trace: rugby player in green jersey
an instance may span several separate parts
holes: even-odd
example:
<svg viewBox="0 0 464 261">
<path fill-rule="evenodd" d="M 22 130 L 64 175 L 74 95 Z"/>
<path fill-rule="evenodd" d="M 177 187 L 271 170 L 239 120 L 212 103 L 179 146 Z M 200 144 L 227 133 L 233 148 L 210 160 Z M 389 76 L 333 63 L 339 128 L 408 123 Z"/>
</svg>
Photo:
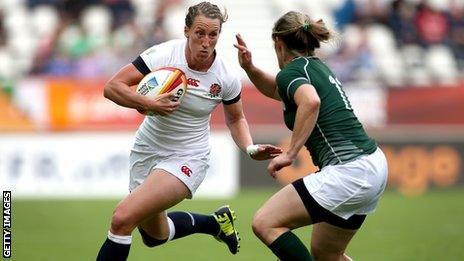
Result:
<svg viewBox="0 0 464 261">
<path fill-rule="evenodd" d="M 280 260 L 351 260 L 345 253 L 348 244 L 362 224 L 367 214 L 373 213 L 387 182 L 387 165 L 386 158 L 373 139 L 367 135 L 354 113 L 340 82 L 332 72 L 314 53 L 321 43 L 332 39 L 332 34 L 322 20 L 316 21 L 311 20 L 308 15 L 292 11 L 279 18 L 273 28 L 272 37 L 280 71 L 276 76 L 268 74 L 253 65 L 252 56 L 241 36 L 237 34 L 237 50 L 240 64 L 258 90 L 267 97 L 282 101 L 285 125 L 292 131 L 291 142 L 288 150 L 275 158 L 268 164 L 268 171 L 274 178 L 279 170 L 292 164 L 301 148 L 305 146 L 309 151 L 314 164 L 319 167 L 319 171 L 308 175 L 284 187 L 269 199 L 255 214 L 252 226 L 254 232 L 272 251 Z M 310 252 L 305 246 L 291 231 L 298 227 L 313 225 Z"/>
</svg>

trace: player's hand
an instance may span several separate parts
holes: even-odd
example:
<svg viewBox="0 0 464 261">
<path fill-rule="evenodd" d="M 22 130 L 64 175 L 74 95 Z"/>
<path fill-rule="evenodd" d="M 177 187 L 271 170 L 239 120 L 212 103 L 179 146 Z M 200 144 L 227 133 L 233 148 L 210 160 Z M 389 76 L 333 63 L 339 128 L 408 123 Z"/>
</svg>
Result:
<svg viewBox="0 0 464 261">
<path fill-rule="evenodd" d="M 233 45 L 238 49 L 238 56 L 239 62 L 241 67 L 246 71 L 250 70 L 253 66 L 252 60 L 252 56 L 251 52 L 247 48 L 246 44 L 240 34 L 236 34 L 237 43 Z"/>
<path fill-rule="evenodd" d="M 150 111 L 162 116 L 166 116 L 172 113 L 179 107 L 180 103 L 179 101 L 173 101 L 176 97 L 174 93 L 164 93 L 154 98 L 147 109 L 147 111 Z"/>
<path fill-rule="evenodd" d="M 283 168 L 288 166 L 292 164 L 294 160 L 293 158 L 289 157 L 287 153 L 283 153 L 273 159 L 271 161 L 268 165 L 267 169 L 270 175 L 274 178 L 276 177 L 276 173 Z"/>
<path fill-rule="evenodd" d="M 264 160 L 271 159 L 276 157 L 280 154 L 282 153 L 282 149 L 273 145 L 267 144 L 257 144 L 258 146 L 257 152 L 250 154 L 250 157 L 256 160 Z"/>
</svg>

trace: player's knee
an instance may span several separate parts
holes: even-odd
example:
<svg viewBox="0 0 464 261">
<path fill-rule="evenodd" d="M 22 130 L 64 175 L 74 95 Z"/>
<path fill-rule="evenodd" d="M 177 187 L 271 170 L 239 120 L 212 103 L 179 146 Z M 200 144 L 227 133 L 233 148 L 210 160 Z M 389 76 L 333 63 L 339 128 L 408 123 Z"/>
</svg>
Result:
<svg viewBox="0 0 464 261">
<path fill-rule="evenodd" d="M 312 245 L 311 244 L 311 248 L 310 252 L 313 258 L 317 260 L 317 259 L 321 259 L 324 255 L 324 251 L 323 251 L 319 248 Z"/>
<path fill-rule="evenodd" d="M 257 237 L 262 238 L 267 234 L 267 232 L 270 228 L 271 227 L 267 226 L 267 223 L 265 215 L 263 215 L 261 211 L 258 211 L 254 216 L 252 222 L 252 229 L 254 233 Z"/>
<path fill-rule="evenodd" d="M 111 229 L 114 233 L 121 234 L 130 234 L 135 227 L 136 226 L 131 214 L 126 210 L 123 208 L 118 206 L 114 211 L 113 214 L 111 222 Z"/>
<path fill-rule="evenodd" d="M 311 254 L 315 260 L 345 260 L 343 259 L 342 259 L 344 252 L 342 251 L 335 251 L 322 248 L 317 246 L 311 245 Z"/>
</svg>

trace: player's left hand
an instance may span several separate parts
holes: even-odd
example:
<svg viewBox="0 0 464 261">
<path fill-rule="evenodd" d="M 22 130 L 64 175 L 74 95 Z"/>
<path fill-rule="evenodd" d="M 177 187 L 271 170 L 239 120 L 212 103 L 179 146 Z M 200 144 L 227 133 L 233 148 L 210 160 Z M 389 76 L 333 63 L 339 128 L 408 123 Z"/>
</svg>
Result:
<svg viewBox="0 0 464 261">
<path fill-rule="evenodd" d="M 258 149 L 256 153 L 251 154 L 250 157 L 256 160 L 264 160 L 271 159 L 276 157 L 280 154 L 282 153 L 282 149 L 273 145 L 267 144 L 256 144 L 258 145 Z"/>
<path fill-rule="evenodd" d="M 294 159 L 290 157 L 289 156 L 287 153 L 283 153 L 273 159 L 271 161 L 269 164 L 267 169 L 270 175 L 274 178 L 276 177 L 276 174 L 279 170 L 292 164 Z"/>
<path fill-rule="evenodd" d="M 253 68 L 252 55 L 245 42 L 240 34 L 236 34 L 236 38 L 237 42 L 234 46 L 238 51 L 238 57 L 240 66 L 246 71 L 252 70 L 250 69 Z"/>
</svg>

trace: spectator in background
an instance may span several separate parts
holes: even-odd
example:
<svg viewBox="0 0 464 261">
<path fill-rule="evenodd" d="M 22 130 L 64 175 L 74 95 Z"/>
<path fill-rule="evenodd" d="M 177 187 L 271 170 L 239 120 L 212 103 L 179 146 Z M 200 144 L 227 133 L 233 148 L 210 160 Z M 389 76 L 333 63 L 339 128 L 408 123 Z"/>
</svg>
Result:
<svg viewBox="0 0 464 261">
<path fill-rule="evenodd" d="M 73 75 L 77 77 L 91 78 L 96 77 L 100 77 L 105 74 L 106 61 L 101 58 L 105 57 L 103 52 L 99 52 L 95 50 L 91 50 L 80 58 L 76 59 L 73 70 Z"/>
<path fill-rule="evenodd" d="M 148 32 L 147 38 L 146 45 L 147 46 L 155 45 L 168 40 L 167 33 L 165 29 L 164 22 L 164 17 L 160 19 L 157 18 L 155 21 L 153 26 Z"/>
<path fill-rule="evenodd" d="M 57 9 L 60 15 L 60 25 L 54 33 L 48 37 L 40 39 L 39 46 L 33 62 L 31 73 L 36 74 L 62 75 L 86 77 L 94 77 L 113 74 L 126 60 L 150 46 L 166 41 L 167 37 L 164 22 L 166 10 L 180 1 L 160 0 L 154 14 L 154 22 L 141 28 L 135 20 L 135 9 L 130 0 L 87 0 L 81 1 L 71 0 L 55 1 L 29 0 L 28 5 L 32 8 L 42 4 L 51 4 Z M 89 32 L 89 26 L 84 22 L 87 9 L 95 7 L 108 10 L 111 18 L 109 34 L 98 33 L 100 29 Z"/>
<path fill-rule="evenodd" d="M 419 42 L 423 47 L 427 47 L 431 45 L 442 44 L 448 43 L 449 38 L 449 28 L 450 26 L 449 21 L 445 12 L 436 9 L 428 5 L 427 1 L 423 1 L 418 7 L 416 18 L 416 25 L 419 38 Z"/>
<path fill-rule="evenodd" d="M 55 65 L 62 66 L 58 64 L 64 61 L 62 59 L 68 60 L 63 53 L 60 54 L 61 56 L 60 62 L 53 65 L 51 64 L 55 56 L 59 52 L 57 43 L 61 34 L 66 27 L 66 25 L 60 22 L 55 31 L 50 34 L 49 36 L 43 37 L 38 41 L 38 46 L 35 55 L 33 59 L 32 67 L 30 73 L 33 74 L 40 74 L 45 72 L 49 70 L 49 66 L 55 67 Z M 65 72 L 70 72 L 68 66 L 64 66 L 66 67 Z"/>
<path fill-rule="evenodd" d="M 362 25 L 354 28 L 358 34 L 355 35 L 351 34 L 351 36 L 356 36 L 355 39 L 347 39 L 343 41 L 339 49 L 335 54 L 328 57 L 327 62 L 338 77 L 341 82 L 356 81 L 367 77 L 371 77 L 375 72 L 375 69 L 372 52 L 368 44 L 368 36 L 366 26 Z"/>
<path fill-rule="evenodd" d="M 168 40 L 168 36 L 165 27 L 165 18 L 167 10 L 173 6 L 177 5 L 182 1 L 174 0 L 160 0 L 154 13 L 154 18 L 153 25 L 148 29 L 148 33 L 145 39 L 145 46 L 151 46 Z"/>
<path fill-rule="evenodd" d="M 373 0 L 357 0 L 356 11 L 356 19 L 355 23 L 359 24 L 363 24 L 378 23 L 387 24 L 388 18 L 388 6 L 383 1 Z"/>
<path fill-rule="evenodd" d="M 45 58 L 45 62 L 46 63 L 42 64 L 43 68 L 36 68 L 38 69 L 37 73 L 43 73 L 51 75 L 62 76 L 71 75 L 73 71 L 73 62 L 70 56 L 66 53 L 60 48 L 54 49 L 53 56 L 53 57 L 49 59 L 49 60 Z"/>
<path fill-rule="evenodd" d="M 452 50 L 454 55 L 457 60 L 458 64 L 460 70 L 464 70 L 464 10 L 463 5 L 459 5 L 457 0 L 456 0 L 451 3 L 450 8 L 450 32 L 451 44 Z"/>
<path fill-rule="evenodd" d="M 62 39 L 68 36 L 64 35 L 72 26 L 76 27 L 74 31 L 81 31 L 80 22 L 80 16 L 84 9 L 91 5 L 100 3 L 99 0 L 50 0 L 29 0 L 28 5 L 31 9 L 44 4 L 49 4 L 55 7 L 59 14 L 60 20 L 59 25 L 53 33 L 47 37 L 40 39 L 36 53 L 33 62 L 31 73 L 34 74 L 67 75 L 71 75 L 74 70 L 74 59 L 81 57 L 77 54 L 82 54 L 88 49 L 88 45 L 83 37 L 77 36 L 70 39 L 64 39 L 68 45 L 63 43 Z"/>
<path fill-rule="evenodd" d="M 72 23 L 78 21 L 80 17 L 83 10 L 89 6 L 92 5 L 100 4 L 102 0 L 61 0 L 63 1 L 58 1 L 58 3 L 57 7 L 62 17 L 62 21 L 67 24 Z"/>
<path fill-rule="evenodd" d="M 62 2 L 59 0 L 27 0 L 27 7 L 30 9 L 32 9 L 36 7 L 41 5 L 45 5 L 58 6 L 59 2 Z"/>
<path fill-rule="evenodd" d="M 135 11 L 131 1 L 127 0 L 103 0 L 103 4 L 109 8 L 113 17 L 113 23 L 112 25 L 113 29 L 124 25 L 128 23 L 132 23 L 134 17 L 134 13 Z"/>
<path fill-rule="evenodd" d="M 4 14 L 2 9 L 0 9 L 0 49 L 4 46 L 6 45 L 6 38 L 7 34 L 5 29 L 4 20 Z M 12 92 L 12 88 L 8 88 L 8 82 L 4 75 L 3 76 L 1 71 L 0 74 L 0 91 L 8 92 L 10 93 Z"/>
<path fill-rule="evenodd" d="M 4 17 L 3 10 L 0 9 L 0 47 L 5 45 L 6 43 L 6 33 L 4 23 Z"/>
<path fill-rule="evenodd" d="M 416 6 L 409 1 L 401 0 L 395 0 L 392 5 L 389 22 L 396 39 L 398 46 L 402 46 L 408 44 L 414 44 L 418 42 L 418 38 L 417 33 L 415 21 L 416 11 Z"/>
<path fill-rule="evenodd" d="M 356 4 L 354 0 L 346 0 L 341 7 L 337 10 L 335 10 L 334 14 L 337 28 L 340 30 L 344 29 L 344 27 L 348 24 L 352 23 L 355 19 L 356 15 Z"/>
<path fill-rule="evenodd" d="M 61 23 L 54 34 L 48 39 L 43 39 L 38 48 L 34 62 L 33 68 L 31 73 L 53 75 L 61 76 L 72 75 L 75 69 L 75 62 L 87 54 L 91 49 L 91 43 L 82 34 L 82 29 L 79 24 L 73 25 Z"/>
</svg>

